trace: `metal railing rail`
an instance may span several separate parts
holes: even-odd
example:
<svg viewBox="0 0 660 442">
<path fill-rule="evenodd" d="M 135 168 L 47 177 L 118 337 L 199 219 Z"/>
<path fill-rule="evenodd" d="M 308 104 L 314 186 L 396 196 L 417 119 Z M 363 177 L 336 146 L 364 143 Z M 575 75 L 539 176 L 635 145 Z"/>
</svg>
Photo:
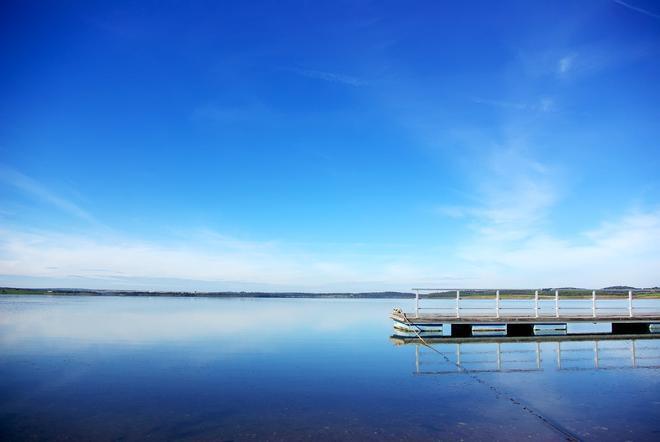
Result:
<svg viewBox="0 0 660 442">
<path fill-rule="evenodd" d="M 496 319 L 501 317 L 504 310 L 526 311 L 526 314 L 517 316 L 544 318 L 552 317 L 561 318 L 561 310 L 580 310 L 584 313 L 585 307 L 576 307 L 560 306 L 560 302 L 585 301 L 584 297 L 578 298 L 575 294 L 568 297 L 560 298 L 560 289 L 554 289 L 554 296 L 540 295 L 538 290 L 533 290 L 533 298 L 525 299 L 524 302 L 533 299 L 533 306 L 527 309 L 519 307 L 502 307 L 501 289 L 488 290 L 484 289 L 441 289 L 413 288 L 415 295 L 415 314 L 418 318 L 420 310 L 437 310 L 452 311 L 456 318 L 461 318 L 461 312 L 467 310 L 488 310 L 488 308 L 462 305 L 461 291 L 466 291 L 472 294 L 476 292 L 482 296 L 494 291 L 494 305 L 492 309 L 493 315 L 476 315 L 481 316 L 492 317 Z M 631 318 L 635 317 L 636 311 L 648 309 L 642 306 L 634 306 L 633 290 L 627 290 L 627 297 L 613 297 L 613 293 L 621 293 L 621 291 L 605 290 L 598 290 L 608 294 L 606 298 L 599 299 L 602 304 L 598 304 L 597 290 L 591 290 L 591 299 L 591 305 L 588 313 L 583 315 L 598 318 L 598 310 L 627 310 L 626 315 Z M 420 307 L 420 300 L 425 298 L 419 293 L 425 291 L 437 294 L 455 292 L 455 307 Z M 606 306 L 603 301 L 628 300 L 627 308 Z M 548 315 L 548 308 L 542 308 L 543 302 L 547 306 L 547 301 L 554 301 L 554 307 Z M 447 297 L 442 298 L 435 297 L 426 299 L 452 299 Z M 511 302 L 516 300 L 506 300 Z M 523 290 L 515 290 L 519 292 Z M 531 297 L 531 289 L 529 292 Z"/>
</svg>

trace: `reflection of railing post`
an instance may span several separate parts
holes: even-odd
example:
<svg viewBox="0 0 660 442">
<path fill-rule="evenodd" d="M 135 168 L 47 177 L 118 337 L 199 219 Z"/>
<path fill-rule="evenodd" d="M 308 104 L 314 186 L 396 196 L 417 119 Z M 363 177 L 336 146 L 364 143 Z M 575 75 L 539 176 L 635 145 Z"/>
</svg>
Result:
<svg viewBox="0 0 660 442">
<path fill-rule="evenodd" d="M 456 345 L 456 362 L 457 370 L 460 371 L 461 367 L 461 345 L 462 344 L 458 343 Z"/>
<path fill-rule="evenodd" d="M 559 290 L 555 290 L 555 315 L 558 319 L 559 315 Z"/>
<path fill-rule="evenodd" d="M 539 307 L 538 303 L 539 301 L 539 297 L 538 290 L 536 290 L 535 293 L 535 299 L 534 297 L 535 305 L 534 303 L 535 317 L 538 318 L 539 316 Z"/>
<path fill-rule="evenodd" d="M 596 292 L 594 289 L 592 292 L 592 315 L 595 319 L 596 315 Z"/>
<path fill-rule="evenodd" d="M 458 289 L 456 292 L 456 317 L 459 318 L 460 318 L 460 307 L 459 303 L 460 299 L 460 292 Z"/>
<path fill-rule="evenodd" d="M 596 369 L 600 368 L 599 367 L 599 356 L 598 341 L 596 340 L 594 340 L 594 364 Z"/>
<path fill-rule="evenodd" d="M 415 307 L 416 317 L 419 317 L 419 290 L 415 290 Z"/>
<path fill-rule="evenodd" d="M 498 289 L 496 292 L 496 317 L 499 318 L 500 316 L 500 312 L 499 314 L 500 308 L 500 292 Z"/>
<path fill-rule="evenodd" d="M 425 350 L 420 340 L 415 344 L 414 353 L 415 362 L 414 373 L 418 375 L 431 374 L 450 374 L 454 372 L 469 372 L 470 370 L 462 366 L 462 362 L 484 364 L 476 371 L 493 372 L 512 372 L 521 371 L 526 372 L 551 369 L 554 362 L 558 371 L 591 369 L 600 370 L 614 368 L 644 368 L 649 366 L 643 362 L 644 356 L 637 360 L 636 339 L 628 339 L 624 341 L 628 347 L 614 347 L 606 346 L 603 366 L 601 366 L 601 347 L 599 339 L 589 339 L 581 342 L 586 345 L 578 348 L 570 346 L 567 357 L 568 364 L 563 366 L 562 341 L 555 341 L 555 358 L 549 357 L 545 360 L 546 353 L 553 353 L 550 342 L 546 343 L 535 341 L 535 347 L 527 350 L 507 351 L 502 342 L 496 341 L 486 345 L 482 350 L 472 351 L 473 343 L 465 346 L 458 342 L 453 342 L 454 348 L 453 356 L 450 345 L 441 354 L 451 367 L 437 371 L 424 365 Z M 607 350 L 623 351 L 622 357 L 607 358 Z M 518 369 L 508 366 L 512 363 L 524 363 L 528 367 Z M 509 361 L 508 353 L 521 353 L 520 359 L 513 358 Z M 622 359 L 620 364 L 610 365 L 609 359 Z M 484 359 L 474 360 L 473 355 L 485 354 Z M 575 367 L 573 362 L 579 362 L 582 367 Z M 467 359 L 461 354 L 464 348 L 466 352 Z M 576 357 L 570 352 L 580 352 Z M 494 350 L 496 359 L 491 359 Z M 435 365 L 433 361 L 427 363 L 431 365 Z"/>
<path fill-rule="evenodd" d="M 557 362 L 557 366 L 560 371 L 562 367 L 561 364 L 561 341 L 557 341 L 556 356 Z"/>
<path fill-rule="evenodd" d="M 628 303 L 629 317 L 633 317 L 633 313 L 632 298 L 632 290 L 629 290 L 628 295 Z"/>
</svg>

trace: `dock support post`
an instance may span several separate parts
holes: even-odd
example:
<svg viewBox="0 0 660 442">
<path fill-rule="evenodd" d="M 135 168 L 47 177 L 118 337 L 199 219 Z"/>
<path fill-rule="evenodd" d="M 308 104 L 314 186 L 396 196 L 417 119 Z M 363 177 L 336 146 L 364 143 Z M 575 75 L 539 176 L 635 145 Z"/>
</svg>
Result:
<svg viewBox="0 0 660 442">
<path fill-rule="evenodd" d="M 632 297 L 632 290 L 629 290 L 628 293 L 628 303 L 629 317 L 633 317 Z"/>
<path fill-rule="evenodd" d="M 535 317 L 538 318 L 539 316 L 539 304 L 538 306 L 539 299 L 538 290 L 536 290 L 535 293 L 534 303 Z"/>
<path fill-rule="evenodd" d="M 415 312 L 417 319 L 419 316 L 419 290 L 415 290 Z"/>
<path fill-rule="evenodd" d="M 557 290 L 555 290 L 555 315 L 558 319 L 559 315 L 559 291 Z"/>
<path fill-rule="evenodd" d="M 596 292 L 594 289 L 592 292 L 592 315 L 595 319 L 596 315 Z"/>
<path fill-rule="evenodd" d="M 496 317 L 499 318 L 500 316 L 500 292 L 498 289 L 496 292 Z"/>
<path fill-rule="evenodd" d="M 460 318 L 460 308 L 459 304 L 460 298 L 460 290 L 457 290 L 456 293 L 456 317 L 459 318 Z"/>
</svg>

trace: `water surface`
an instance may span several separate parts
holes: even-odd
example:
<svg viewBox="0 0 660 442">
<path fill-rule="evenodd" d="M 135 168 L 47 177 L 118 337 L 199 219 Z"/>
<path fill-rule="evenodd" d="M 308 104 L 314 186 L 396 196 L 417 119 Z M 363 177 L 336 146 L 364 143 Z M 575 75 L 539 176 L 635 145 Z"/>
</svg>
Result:
<svg viewBox="0 0 660 442">
<path fill-rule="evenodd" d="M 660 341 L 651 339 L 566 343 L 545 343 L 465 344 L 436 344 L 439 353 L 417 345 L 396 345 L 389 338 L 393 330 L 387 313 L 396 305 L 410 308 L 411 300 L 343 300 L 5 296 L 0 298 L 0 440 L 68 439 L 72 440 L 163 439 L 206 440 L 427 440 L 467 439 L 480 440 L 565 440 L 568 435 L 587 440 L 657 440 L 660 436 Z"/>
</svg>

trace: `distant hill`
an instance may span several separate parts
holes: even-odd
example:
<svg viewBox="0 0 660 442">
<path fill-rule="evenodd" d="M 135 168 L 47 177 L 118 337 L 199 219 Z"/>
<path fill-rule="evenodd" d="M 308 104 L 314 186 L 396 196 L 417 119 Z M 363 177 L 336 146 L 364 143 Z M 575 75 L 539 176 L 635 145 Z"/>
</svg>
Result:
<svg viewBox="0 0 660 442">
<path fill-rule="evenodd" d="M 72 296 L 107 296 L 160 297 L 204 297 L 227 298 L 330 298 L 357 299 L 410 299 L 416 296 L 411 292 L 386 291 L 376 292 L 325 292 L 321 293 L 299 292 L 237 292 L 221 291 L 215 292 L 193 291 L 152 291 L 52 288 L 30 288 L 0 287 L 0 294 L 11 295 L 49 295 Z M 591 289 L 571 287 L 562 287 L 558 288 L 546 288 L 540 289 L 541 294 L 553 294 L 555 290 L 559 290 L 563 296 L 586 296 L 591 294 Z M 641 289 L 629 286 L 612 286 L 597 290 L 613 292 L 626 292 L 633 289 L 637 294 L 654 293 L 660 293 L 659 287 Z M 471 297 L 494 296 L 496 290 L 474 289 L 464 289 L 460 291 L 460 297 Z M 452 298 L 456 296 L 455 290 L 440 290 L 436 292 L 424 293 L 423 298 Z M 534 289 L 501 289 L 502 296 L 528 296 L 533 293 Z"/>
<path fill-rule="evenodd" d="M 413 298 L 414 294 L 410 292 L 385 291 L 381 292 L 357 292 L 353 293 L 339 292 L 314 293 L 300 292 L 214 292 L 180 291 L 153 291 L 119 290 L 74 289 L 52 288 L 26 288 L 0 287 L 0 294 L 46 295 L 79 296 L 140 296 L 196 297 L 236 298 L 240 297 L 263 298 L 335 298 L 386 299 Z"/>
</svg>

